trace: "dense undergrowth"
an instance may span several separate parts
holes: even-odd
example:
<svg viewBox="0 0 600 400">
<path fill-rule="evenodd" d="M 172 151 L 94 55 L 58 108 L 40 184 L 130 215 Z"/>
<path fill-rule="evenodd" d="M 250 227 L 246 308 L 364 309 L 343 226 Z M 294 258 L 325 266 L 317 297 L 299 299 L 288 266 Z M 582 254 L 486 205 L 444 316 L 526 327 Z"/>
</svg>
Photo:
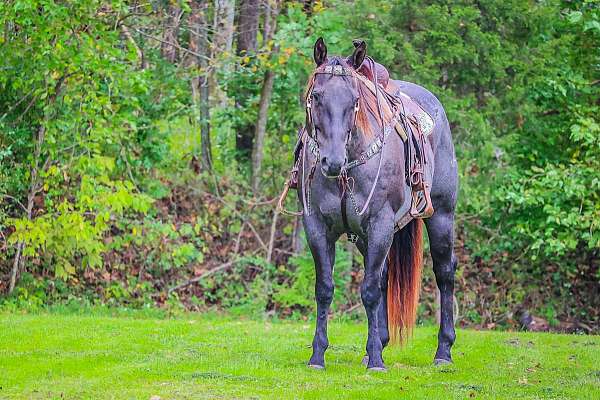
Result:
<svg viewBox="0 0 600 400">
<path fill-rule="evenodd" d="M 70 303 L 199 310 L 222 307 L 243 314 L 307 318 L 313 307 L 313 267 L 297 220 L 274 215 L 274 201 L 290 167 L 296 129 L 304 117 L 300 101 L 305 80 L 312 68 L 312 46 L 317 36 L 324 36 L 332 53 L 348 53 L 353 36 L 366 38 L 370 55 L 389 68 L 393 77 L 420 83 L 437 95 L 445 107 L 454 132 L 461 183 L 456 229 L 459 264 L 456 294 L 460 325 L 515 328 L 523 314 L 534 314 L 552 329 L 591 332 L 599 330 L 600 166 L 599 79 L 600 17 L 597 4 L 591 1 L 529 3 L 510 1 L 429 3 L 396 1 L 316 2 L 310 13 L 291 1 L 282 8 L 273 41 L 262 41 L 256 54 L 214 56 L 207 71 L 190 62 L 185 52 L 174 63 L 161 56 L 160 43 L 150 39 L 161 33 L 162 4 L 141 5 L 134 1 L 87 1 L 68 7 L 59 3 L 29 0 L 0 4 L 0 191 L 0 292 L 7 293 L 15 258 L 20 260 L 16 291 L 0 300 L 4 307 L 37 309 L 52 304 Z M 236 133 L 256 121 L 262 82 L 268 68 L 276 73 L 269 111 L 259 192 L 250 188 L 250 158 L 236 147 Z M 334 313 L 356 315 L 362 270 L 357 252 L 342 241 L 337 251 Z M 199 75 L 211 76 L 210 118 L 212 146 L 212 172 L 201 163 L 200 120 L 188 85 Z M 435 285 L 427 262 L 420 318 L 427 321 L 435 317 Z M 190 29 L 179 32 L 182 47 L 191 39 Z M 147 65 L 140 69 L 139 49 Z M 133 45 L 122 26 L 133 32 Z M 183 1 L 184 20 L 190 11 Z"/>
</svg>

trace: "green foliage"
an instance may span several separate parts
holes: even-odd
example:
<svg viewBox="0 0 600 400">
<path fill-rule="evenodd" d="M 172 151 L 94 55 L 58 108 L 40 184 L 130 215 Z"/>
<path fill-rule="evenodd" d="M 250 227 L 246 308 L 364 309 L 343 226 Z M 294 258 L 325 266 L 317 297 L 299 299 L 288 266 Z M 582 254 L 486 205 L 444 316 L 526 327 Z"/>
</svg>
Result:
<svg viewBox="0 0 600 400">
<path fill-rule="evenodd" d="M 106 174 L 114 167 L 113 159 L 99 158 L 92 160 L 80 159 L 89 175 L 83 175 L 78 189 L 74 194 L 76 198 L 71 201 L 51 198 L 55 191 L 50 191 L 46 204 L 56 211 L 44 214 L 33 220 L 27 218 L 9 219 L 8 222 L 16 228 L 8 244 L 25 243 L 24 255 L 35 258 L 43 256 L 46 265 L 53 265 L 56 277 L 66 279 L 76 273 L 76 266 L 72 264 L 72 260 L 79 259 L 82 267 L 98 268 L 102 266 L 102 253 L 107 249 L 102 239 L 110 227 L 110 219 L 122 217 L 125 211 L 146 213 L 152 201 L 148 196 L 133 193 L 131 182 L 110 180 Z M 46 186 L 58 173 L 58 169 L 50 167 Z"/>
<path fill-rule="evenodd" d="M 600 168 L 600 129 L 598 123 L 598 104 L 593 100 L 598 98 L 600 90 L 593 80 L 598 71 L 597 63 L 600 59 L 597 46 L 589 47 L 590 43 L 600 43 L 600 32 L 593 28 L 600 19 L 600 11 L 590 3 L 585 2 L 563 13 L 553 35 L 539 43 L 542 55 L 561 54 L 561 63 L 551 64 L 545 59 L 535 59 L 542 75 L 535 76 L 526 98 L 529 102 L 530 109 L 522 126 L 516 128 L 507 142 L 512 164 L 506 168 L 503 183 L 492 199 L 492 206 L 501 211 L 490 217 L 496 223 L 502 223 L 506 236 L 497 243 L 510 251 L 525 251 L 534 263 L 562 263 L 565 280 L 577 273 L 578 265 L 600 249 L 600 236 L 598 221 L 600 214 L 600 185 L 597 172 Z"/>
<path fill-rule="evenodd" d="M 438 96 L 445 108 L 452 127 L 459 164 L 461 190 L 458 206 L 458 228 L 468 252 L 494 267 L 494 281 L 511 283 L 513 293 L 521 292 L 520 285 L 526 293 L 513 307 L 537 301 L 539 291 L 565 299 L 585 286 L 585 281 L 598 286 L 598 275 L 600 191 L 598 173 L 600 169 L 598 117 L 600 113 L 598 76 L 600 32 L 600 11 L 594 1 L 528 3 L 519 1 L 449 2 L 373 2 L 364 0 L 344 9 L 354 36 L 369 38 L 369 53 L 390 67 L 393 76 L 421 84 Z M 575 309 L 590 304 L 583 294 L 582 299 L 566 300 L 572 308 L 567 314 L 581 313 Z M 481 317 L 466 317 L 478 324 Z"/>
<path fill-rule="evenodd" d="M 370 56 L 388 67 L 393 77 L 422 84 L 441 100 L 451 124 L 459 163 L 460 187 L 457 217 L 458 293 L 464 323 L 516 325 L 514 314 L 522 307 L 532 308 L 555 325 L 565 320 L 582 320 L 596 328 L 600 317 L 595 291 L 600 277 L 600 179 L 599 71 L 600 11 L 595 1 L 393 1 L 317 2 L 309 16 L 300 3 L 285 2 L 272 41 L 259 40 L 258 52 L 237 56 L 225 51 L 210 62 L 210 118 L 214 173 L 199 169 L 198 107 L 191 97 L 190 82 L 202 72 L 183 49 L 173 64 L 160 55 L 165 2 L 141 4 L 124 0 L 69 2 L 23 0 L 0 3 L 0 252 L 0 291 L 4 291 L 17 247 L 24 243 L 24 272 L 14 296 L 1 301 L 35 307 L 50 303 L 76 301 L 140 307 L 157 304 L 170 309 L 225 307 L 240 313 L 303 316 L 313 307 L 314 264 L 308 252 L 290 257 L 294 221 L 281 217 L 276 227 L 271 263 L 265 261 L 273 216 L 271 207 L 289 169 L 298 126 L 305 122 L 302 101 L 305 82 L 313 68 L 312 47 L 317 36 L 324 36 L 331 54 L 350 55 L 352 38 L 365 38 Z M 260 194 L 250 190 L 250 162 L 235 147 L 237 131 L 254 127 L 265 71 L 276 73 L 269 109 Z M 334 309 L 339 312 L 356 303 L 360 265 L 340 246 L 336 264 Z M 169 296 L 167 289 L 229 261 L 231 266 Z M 177 37 L 182 48 L 189 46 L 190 30 L 186 25 Z M 432 303 L 434 279 L 429 274 L 423 297 Z M 423 304 L 423 320 L 432 315 L 434 306 Z M 182 3 L 185 21 L 191 11 L 186 1 Z"/>
<path fill-rule="evenodd" d="M 156 129 L 148 124 L 154 116 L 169 110 L 155 100 L 153 91 L 160 90 L 148 72 L 135 70 L 132 50 L 121 46 L 120 34 L 114 23 L 114 15 L 127 10 L 126 2 L 114 1 L 104 7 L 100 1 L 78 2 L 68 7 L 54 2 L 22 1 L 14 3 L 3 3 L 0 7 L 1 24 L 5 27 L 0 55 L 4 61 L 0 81 L 6 113 L 0 114 L 0 129 L 5 133 L 2 137 L 0 177 L 13 177 L 1 180 L 0 193 L 9 193 L 13 199 L 27 199 L 24 206 L 32 211 L 13 218 L 4 205 L 0 212 L 0 228 L 13 225 L 14 231 L 7 244 L 25 243 L 24 255 L 62 279 L 73 277 L 77 268 L 99 268 L 103 266 L 102 256 L 107 249 L 104 238 L 114 226 L 114 222 L 132 213 L 143 214 L 148 213 L 152 199 L 137 188 L 135 175 L 143 176 L 143 171 L 160 161 L 163 144 L 159 143 Z M 173 256 L 179 260 L 189 256 L 183 249 Z M 179 105 L 165 100 L 169 107 Z M 178 93 L 175 83 L 172 93 Z"/>
<path fill-rule="evenodd" d="M 314 306 L 315 268 L 313 259 L 310 254 L 304 254 L 293 257 L 289 259 L 289 270 L 285 271 L 285 267 L 281 266 L 282 272 L 287 272 L 284 283 L 276 286 L 273 301 L 281 307 L 304 310 L 308 310 Z M 332 306 L 332 310 L 336 311 L 348 303 L 348 298 L 350 289 L 349 285 L 351 278 L 350 274 L 353 262 L 352 258 L 339 243 L 336 250 L 336 261 L 334 267 L 334 284 L 335 288 Z"/>
</svg>

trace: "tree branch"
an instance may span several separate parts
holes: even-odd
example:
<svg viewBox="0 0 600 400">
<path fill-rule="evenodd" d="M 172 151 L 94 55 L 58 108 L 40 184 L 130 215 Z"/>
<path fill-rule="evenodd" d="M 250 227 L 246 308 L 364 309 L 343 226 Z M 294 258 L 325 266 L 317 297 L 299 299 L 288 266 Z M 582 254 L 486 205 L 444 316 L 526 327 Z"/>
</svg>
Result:
<svg viewBox="0 0 600 400">
<path fill-rule="evenodd" d="M 237 257 L 235 260 L 231 260 L 203 273 L 199 276 L 191 279 L 183 283 L 173 287 L 168 290 L 169 296 L 173 292 L 182 288 L 186 287 L 203 279 L 215 273 L 230 267 L 237 261 Z"/>
<path fill-rule="evenodd" d="M 131 28 L 138 33 L 146 37 L 156 41 L 176 48 L 179 50 L 204 59 L 210 61 L 210 57 L 192 51 L 181 46 L 177 44 L 168 42 L 154 36 L 148 34 L 134 27 L 128 27 Z"/>
</svg>

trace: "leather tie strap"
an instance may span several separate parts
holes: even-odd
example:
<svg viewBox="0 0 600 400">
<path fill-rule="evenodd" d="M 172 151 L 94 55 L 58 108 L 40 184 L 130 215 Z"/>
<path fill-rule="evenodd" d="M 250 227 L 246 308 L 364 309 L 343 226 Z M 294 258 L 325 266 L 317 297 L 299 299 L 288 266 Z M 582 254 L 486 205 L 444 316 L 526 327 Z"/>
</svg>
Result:
<svg viewBox="0 0 600 400">
<path fill-rule="evenodd" d="M 359 236 L 352 232 L 348 222 L 347 211 L 347 194 L 348 192 L 352 193 L 352 189 L 350 186 L 350 182 L 352 178 L 348 178 L 346 170 L 343 170 L 338 179 L 339 189 L 340 187 L 341 207 L 341 213 L 344 230 L 345 231 L 349 241 L 356 244 Z"/>
</svg>

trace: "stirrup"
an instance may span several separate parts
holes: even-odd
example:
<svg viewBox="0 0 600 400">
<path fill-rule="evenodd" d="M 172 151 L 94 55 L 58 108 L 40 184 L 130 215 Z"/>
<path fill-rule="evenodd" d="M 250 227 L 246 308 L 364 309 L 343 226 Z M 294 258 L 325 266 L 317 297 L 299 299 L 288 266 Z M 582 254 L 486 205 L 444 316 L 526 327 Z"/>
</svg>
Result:
<svg viewBox="0 0 600 400">
<path fill-rule="evenodd" d="M 426 186 L 422 189 L 413 189 L 412 193 L 412 197 L 410 215 L 414 218 L 429 218 L 434 213 L 434 209 L 432 203 L 429 193 L 429 187 Z"/>
</svg>

